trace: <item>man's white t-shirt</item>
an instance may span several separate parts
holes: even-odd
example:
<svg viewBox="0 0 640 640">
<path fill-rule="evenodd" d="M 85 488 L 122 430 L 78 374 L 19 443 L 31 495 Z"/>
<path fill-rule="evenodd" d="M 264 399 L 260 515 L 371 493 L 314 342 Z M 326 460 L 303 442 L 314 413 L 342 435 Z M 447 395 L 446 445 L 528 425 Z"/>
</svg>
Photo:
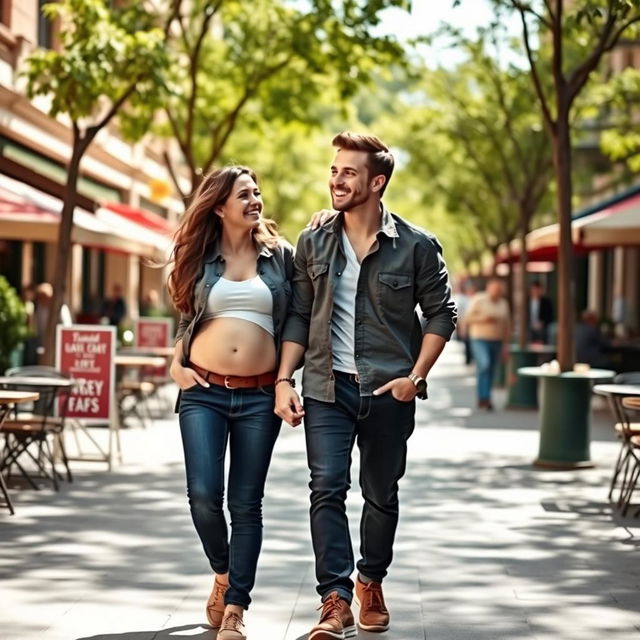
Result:
<svg viewBox="0 0 640 640">
<path fill-rule="evenodd" d="M 333 360 L 333 368 L 339 371 L 355 374 L 357 373 L 354 354 L 355 305 L 357 286 L 361 265 L 344 229 L 342 229 L 342 244 L 346 259 L 346 265 L 341 275 L 336 281 L 331 327 Z"/>
</svg>

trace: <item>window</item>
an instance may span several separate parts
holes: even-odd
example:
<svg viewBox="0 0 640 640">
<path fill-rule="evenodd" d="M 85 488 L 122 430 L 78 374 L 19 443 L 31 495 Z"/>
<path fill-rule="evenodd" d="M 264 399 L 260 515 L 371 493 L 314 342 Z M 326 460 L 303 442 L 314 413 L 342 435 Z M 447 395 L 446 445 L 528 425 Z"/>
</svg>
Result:
<svg viewBox="0 0 640 640">
<path fill-rule="evenodd" d="M 51 0 L 38 0 L 38 46 L 49 49 L 52 48 L 53 42 L 53 24 L 43 13 L 42 7 Z"/>
</svg>

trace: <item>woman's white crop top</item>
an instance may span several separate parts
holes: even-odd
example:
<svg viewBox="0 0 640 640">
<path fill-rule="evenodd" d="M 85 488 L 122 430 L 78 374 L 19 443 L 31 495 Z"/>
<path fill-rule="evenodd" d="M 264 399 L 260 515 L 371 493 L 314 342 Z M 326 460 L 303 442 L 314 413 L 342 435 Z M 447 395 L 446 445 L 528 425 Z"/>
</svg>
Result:
<svg viewBox="0 0 640 640">
<path fill-rule="evenodd" d="M 231 317 L 241 319 L 255 323 L 274 336 L 274 327 L 272 314 L 273 302 L 271 291 L 258 275 L 248 280 L 232 281 L 221 277 L 212 288 L 207 302 L 207 306 L 201 321 L 222 317 Z"/>
</svg>

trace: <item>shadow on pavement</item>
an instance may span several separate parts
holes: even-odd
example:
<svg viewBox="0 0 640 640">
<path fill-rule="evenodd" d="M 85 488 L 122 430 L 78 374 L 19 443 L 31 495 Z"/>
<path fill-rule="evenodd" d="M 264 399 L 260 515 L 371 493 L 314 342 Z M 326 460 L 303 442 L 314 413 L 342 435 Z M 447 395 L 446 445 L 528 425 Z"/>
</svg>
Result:
<svg viewBox="0 0 640 640">
<path fill-rule="evenodd" d="M 143 631 L 129 632 L 114 634 L 104 634 L 89 636 L 84 636 L 75 640 L 173 640 L 177 638 L 183 638 L 191 640 L 216 640 L 218 631 L 198 625 L 182 625 L 184 626 L 172 627 L 154 631 Z"/>
</svg>

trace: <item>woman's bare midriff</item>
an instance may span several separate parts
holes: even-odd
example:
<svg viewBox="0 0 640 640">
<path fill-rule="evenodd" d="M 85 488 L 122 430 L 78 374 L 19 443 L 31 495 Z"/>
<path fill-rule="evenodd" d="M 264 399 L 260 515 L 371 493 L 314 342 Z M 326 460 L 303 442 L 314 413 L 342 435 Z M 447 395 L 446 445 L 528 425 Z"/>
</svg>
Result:
<svg viewBox="0 0 640 640">
<path fill-rule="evenodd" d="M 249 376 L 274 371 L 276 364 L 276 350 L 273 337 L 260 326 L 252 322 L 240 319 L 223 317 L 211 320 L 202 325 L 192 341 L 190 348 L 190 361 L 206 370 L 225 375 Z"/>
</svg>

